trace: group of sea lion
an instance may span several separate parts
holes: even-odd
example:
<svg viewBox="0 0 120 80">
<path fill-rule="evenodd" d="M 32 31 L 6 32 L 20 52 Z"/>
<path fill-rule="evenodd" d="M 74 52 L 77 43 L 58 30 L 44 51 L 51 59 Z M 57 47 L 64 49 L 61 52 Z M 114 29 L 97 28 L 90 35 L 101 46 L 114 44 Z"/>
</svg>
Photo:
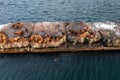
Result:
<svg viewBox="0 0 120 80">
<path fill-rule="evenodd" d="M 76 21 L 72 22 L 40 22 L 36 23 L 20 22 L 10 23 L 4 26 L 0 29 L 0 48 L 3 49 L 26 48 L 34 48 L 32 49 L 38 48 L 36 49 L 45 48 L 60 48 L 58 47 L 62 45 L 67 48 L 69 48 L 68 43 L 72 45 L 70 46 L 81 45 L 87 45 L 87 47 L 91 47 L 94 44 L 98 43 L 102 43 L 101 45 L 105 47 L 119 47 L 120 45 L 120 40 L 119 29 L 120 25 L 116 23 L 114 23 L 114 26 L 112 22 L 103 22 L 102 21 L 100 25 L 99 23 L 101 22 L 96 23 L 90 23 L 82 21 Z M 111 25 L 113 25 L 113 30 L 111 29 Z M 100 27 L 98 27 L 98 24 L 99 24 Z M 108 26 L 107 27 L 107 28 L 104 27 Z"/>
</svg>

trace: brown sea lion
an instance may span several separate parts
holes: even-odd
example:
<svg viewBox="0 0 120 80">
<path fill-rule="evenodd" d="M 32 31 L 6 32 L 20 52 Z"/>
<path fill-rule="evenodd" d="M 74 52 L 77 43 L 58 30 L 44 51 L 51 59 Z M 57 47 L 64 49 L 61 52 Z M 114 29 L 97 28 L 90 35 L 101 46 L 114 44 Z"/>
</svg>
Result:
<svg viewBox="0 0 120 80">
<path fill-rule="evenodd" d="M 28 37 L 30 36 L 33 26 L 33 24 L 31 23 L 19 22 L 15 22 L 17 23 L 11 23 L 5 26 L 1 29 L 1 32 L 4 32 L 7 36 L 6 45 L 5 43 L 4 48 L 19 48 L 26 47 L 30 44 L 29 43 Z"/>
<path fill-rule="evenodd" d="M 40 48 L 53 47 L 57 47 L 66 42 L 66 40 L 65 27 L 64 23 L 60 22 L 39 22 L 41 23 L 36 23 L 32 32 L 32 36 L 30 36 L 29 41 L 30 39 L 30 44 L 32 48 Z"/>
</svg>

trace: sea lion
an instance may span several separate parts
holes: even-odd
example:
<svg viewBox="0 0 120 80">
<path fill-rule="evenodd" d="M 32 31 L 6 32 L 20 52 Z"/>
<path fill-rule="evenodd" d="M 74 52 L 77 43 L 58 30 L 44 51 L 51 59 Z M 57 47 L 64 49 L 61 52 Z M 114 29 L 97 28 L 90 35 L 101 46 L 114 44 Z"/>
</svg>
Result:
<svg viewBox="0 0 120 80">
<path fill-rule="evenodd" d="M 19 48 L 26 47 L 30 44 L 29 43 L 28 37 L 30 36 L 33 26 L 33 24 L 31 23 L 19 22 L 15 22 L 17 23 L 11 23 L 5 26 L 1 29 L 1 32 L 4 32 L 7 36 L 6 42 L 4 46 L 4 48 Z"/>
<path fill-rule="evenodd" d="M 53 47 L 57 47 L 66 42 L 66 40 L 65 27 L 64 23 L 60 22 L 38 22 L 40 23 L 36 23 L 32 32 L 32 36 L 29 37 L 30 42 L 30 46 L 33 48 L 42 48 Z M 33 37 L 35 38 L 32 38 Z"/>
</svg>

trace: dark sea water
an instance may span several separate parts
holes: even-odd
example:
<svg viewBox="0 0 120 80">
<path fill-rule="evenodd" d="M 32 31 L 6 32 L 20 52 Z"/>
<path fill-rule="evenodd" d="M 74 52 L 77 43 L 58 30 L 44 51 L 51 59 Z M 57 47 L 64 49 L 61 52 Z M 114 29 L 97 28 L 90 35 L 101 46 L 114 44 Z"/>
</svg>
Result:
<svg viewBox="0 0 120 80">
<path fill-rule="evenodd" d="M 57 53 L 37 54 L 27 54 L 29 53 L 24 54 L 14 55 L 10 55 L 0 54 L 0 80 L 120 80 L 120 51 L 91 51 L 89 52 L 69 52 Z M 0 0 L 0 23 L 3 24 L 10 22 L 23 21 L 29 22 L 50 21 L 69 21 L 82 20 L 90 22 L 107 21 L 120 22 L 120 0 Z"/>
</svg>

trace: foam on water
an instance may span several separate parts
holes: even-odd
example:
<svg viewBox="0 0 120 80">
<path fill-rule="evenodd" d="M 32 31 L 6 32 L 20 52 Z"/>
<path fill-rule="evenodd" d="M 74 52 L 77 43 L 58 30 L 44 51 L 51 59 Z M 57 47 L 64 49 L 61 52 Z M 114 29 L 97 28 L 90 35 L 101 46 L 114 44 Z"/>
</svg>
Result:
<svg viewBox="0 0 120 80">
<path fill-rule="evenodd" d="M 2 28 L 12 23 L 8 23 L 6 24 L 0 24 L 0 30 L 1 32 Z"/>
<path fill-rule="evenodd" d="M 115 26 L 116 28 L 117 26 L 115 23 L 111 22 L 96 22 L 92 24 L 94 25 L 93 26 L 98 29 L 111 30 L 115 30 Z"/>
<path fill-rule="evenodd" d="M 112 22 L 97 22 L 93 23 L 93 25 L 94 29 L 103 30 L 109 30 L 115 32 L 116 35 L 119 36 L 120 36 L 120 30 L 117 28 L 120 27 L 116 24 Z"/>
</svg>

